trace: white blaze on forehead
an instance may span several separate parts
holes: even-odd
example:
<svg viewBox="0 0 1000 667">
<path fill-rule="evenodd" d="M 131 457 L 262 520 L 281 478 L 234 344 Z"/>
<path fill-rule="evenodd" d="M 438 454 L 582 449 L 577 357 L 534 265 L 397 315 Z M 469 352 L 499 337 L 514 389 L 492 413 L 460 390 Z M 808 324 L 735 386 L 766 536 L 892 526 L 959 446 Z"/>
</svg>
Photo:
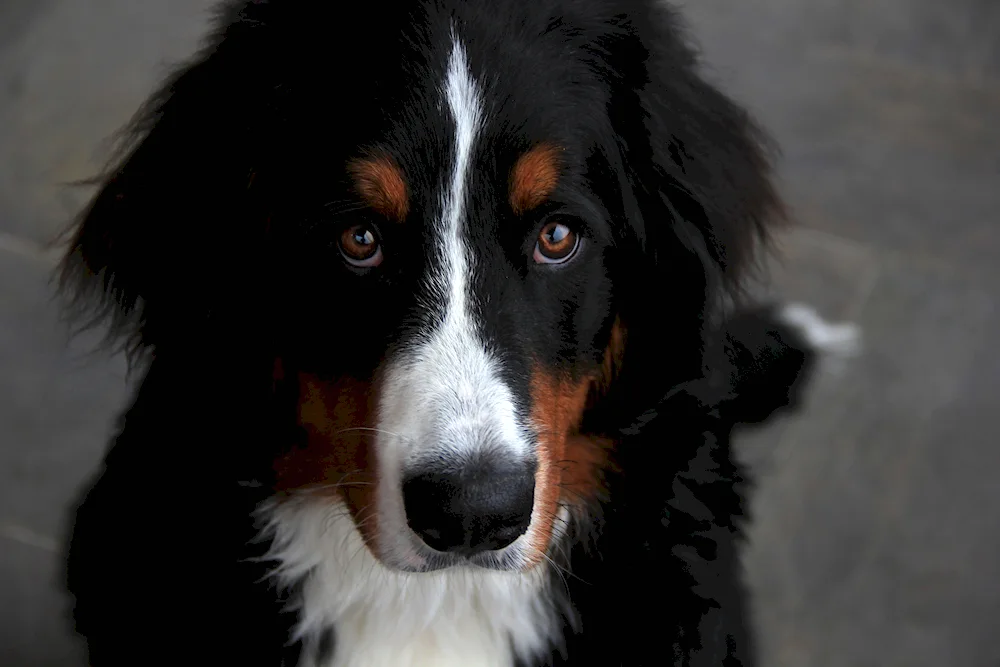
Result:
<svg viewBox="0 0 1000 667">
<path fill-rule="evenodd" d="M 450 287 L 448 313 L 464 314 L 466 307 L 466 279 L 468 268 L 467 250 L 461 238 L 461 230 L 465 209 L 466 191 L 473 148 L 481 123 L 481 102 L 478 89 L 467 62 L 463 45 L 453 37 L 453 46 L 449 61 L 444 90 L 451 115 L 455 125 L 455 147 L 454 163 L 450 181 L 442 199 L 444 243 L 442 250 L 445 255 L 441 273 L 437 277 L 442 286 Z"/>
<path fill-rule="evenodd" d="M 442 179 L 441 214 L 431 227 L 437 243 L 427 286 L 435 307 L 444 317 L 427 319 L 434 322 L 419 339 L 387 367 L 381 394 L 376 448 L 380 476 L 379 499 L 382 534 L 389 543 L 382 548 L 405 559 L 407 550 L 392 537 L 392 530 L 406 530 L 400 490 L 401 478 L 407 467 L 421 461 L 436 461 L 458 465 L 486 450 L 498 459 L 522 460 L 533 452 L 519 423 L 512 393 L 501 378 L 498 359 L 488 350 L 477 324 L 470 277 L 475 269 L 473 255 L 463 237 L 468 220 L 466 207 L 474 147 L 484 119 L 479 89 L 469 67 L 463 45 L 454 35 L 441 94 L 454 128 L 454 151 L 448 174 Z"/>
</svg>

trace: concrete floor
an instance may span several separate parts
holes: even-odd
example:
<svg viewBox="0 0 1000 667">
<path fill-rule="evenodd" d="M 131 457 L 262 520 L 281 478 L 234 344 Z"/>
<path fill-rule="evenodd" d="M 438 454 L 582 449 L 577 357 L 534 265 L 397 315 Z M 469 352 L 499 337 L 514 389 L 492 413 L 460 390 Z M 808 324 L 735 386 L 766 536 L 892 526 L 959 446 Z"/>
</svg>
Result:
<svg viewBox="0 0 1000 667">
<path fill-rule="evenodd" d="M 685 9 L 702 42 L 711 75 L 755 111 L 783 145 L 782 185 L 802 227 L 780 238 L 781 254 L 764 289 L 816 305 L 827 317 L 857 321 L 865 331 L 865 350 L 859 358 L 825 367 L 804 414 L 745 435 L 739 446 L 760 479 L 747 566 L 763 635 L 764 665 L 780 667 L 998 667 L 1000 660 L 1000 440 L 991 427 L 1000 394 L 1000 356 L 994 352 L 1000 331 L 1000 123 L 1000 6 L 990 0 L 809 0 L 697 0 Z M 105 139 L 126 120 L 170 62 L 191 52 L 202 29 L 207 0 L 6 0 L 0 8 L 0 546 L 0 666 L 84 665 L 79 642 L 67 630 L 56 547 L 65 527 L 65 504 L 99 460 L 111 421 L 126 397 L 122 359 L 89 354 L 86 339 L 68 344 L 47 284 L 53 258 L 40 247 L 81 204 L 88 192 L 60 184 L 90 175 L 99 166 Z"/>
</svg>

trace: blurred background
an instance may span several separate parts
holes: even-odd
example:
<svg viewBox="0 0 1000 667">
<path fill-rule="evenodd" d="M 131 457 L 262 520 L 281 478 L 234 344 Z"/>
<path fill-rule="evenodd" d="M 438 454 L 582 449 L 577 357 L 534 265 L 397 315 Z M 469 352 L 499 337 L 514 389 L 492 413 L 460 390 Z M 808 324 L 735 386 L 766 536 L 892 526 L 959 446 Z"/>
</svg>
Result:
<svg viewBox="0 0 1000 667">
<path fill-rule="evenodd" d="M 707 74 L 751 109 L 782 145 L 781 185 L 801 226 L 779 238 L 779 252 L 759 290 L 812 304 L 828 319 L 854 321 L 863 328 L 864 350 L 857 358 L 825 363 L 803 413 L 741 435 L 737 448 L 758 476 L 747 564 L 766 667 L 1000 667 L 1000 370 L 1000 1 L 982 0 L 688 0 L 683 10 L 704 49 Z M 90 352 L 94 337 L 68 340 L 48 283 L 54 258 L 43 246 L 82 205 L 90 191 L 61 185 L 91 175 L 101 166 L 111 134 L 124 123 L 174 61 L 191 53 L 204 30 L 209 0 L 0 0 L 0 666 L 86 665 L 80 642 L 69 630 L 60 559 L 69 503 L 98 464 L 114 419 L 128 398 L 123 359 Z"/>
</svg>

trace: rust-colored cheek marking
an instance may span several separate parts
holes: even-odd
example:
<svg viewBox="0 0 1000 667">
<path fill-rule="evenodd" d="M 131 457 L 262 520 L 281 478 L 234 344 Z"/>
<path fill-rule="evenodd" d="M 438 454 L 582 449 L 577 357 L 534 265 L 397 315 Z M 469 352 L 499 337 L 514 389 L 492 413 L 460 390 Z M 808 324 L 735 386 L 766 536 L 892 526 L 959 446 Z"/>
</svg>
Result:
<svg viewBox="0 0 1000 667">
<path fill-rule="evenodd" d="M 604 486 L 604 471 L 608 468 L 614 443 L 609 439 L 578 432 L 594 388 L 600 393 L 606 392 L 620 372 L 626 344 L 626 328 L 616 316 L 600 367 L 592 374 L 575 381 L 551 373 L 538 366 L 533 370 L 531 394 L 533 422 L 539 430 L 538 452 L 539 464 L 536 479 L 535 518 L 531 527 L 529 567 L 541 561 L 549 546 L 560 505 L 584 506 L 596 499 Z"/>
<path fill-rule="evenodd" d="M 357 193 L 368 206 L 389 219 L 401 222 L 406 218 L 409 211 L 409 195 L 407 185 L 402 171 L 393 159 L 386 155 L 375 155 L 370 157 L 354 159 L 348 163 L 348 170 Z"/>
<path fill-rule="evenodd" d="M 302 490 L 343 500 L 366 542 L 374 552 L 376 529 L 375 486 L 377 482 L 373 432 L 369 429 L 374 423 L 376 387 L 371 383 L 345 377 L 334 381 L 325 381 L 312 374 L 299 373 L 297 378 L 299 391 L 297 418 L 306 435 L 305 440 L 275 461 L 276 490 L 290 492 Z"/>
<path fill-rule="evenodd" d="M 509 200 L 513 211 L 519 215 L 531 210 L 543 203 L 552 193 L 558 185 L 561 149 L 554 145 L 546 143 L 534 147 L 519 158 L 511 172 Z"/>
<path fill-rule="evenodd" d="M 561 503 L 576 505 L 586 504 L 599 488 L 601 470 L 606 460 L 607 442 L 577 433 L 594 378 L 587 377 L 575 382 L 536 367 L 533 373 L 531 393 L 533 423 L 538 427 L 538 470 L 536 474 L 534 512 L 530 537 L 529 567 L 541 561 L 548 548 Z"/>
</svg>

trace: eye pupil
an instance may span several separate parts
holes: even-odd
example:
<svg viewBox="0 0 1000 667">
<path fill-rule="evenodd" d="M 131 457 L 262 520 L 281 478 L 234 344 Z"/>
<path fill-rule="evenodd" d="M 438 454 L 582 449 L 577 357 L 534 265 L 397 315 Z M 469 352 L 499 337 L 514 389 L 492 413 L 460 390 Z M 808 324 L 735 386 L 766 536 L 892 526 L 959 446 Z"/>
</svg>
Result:
<svg viewBox="0 0 1000 667">
<path fill-rule="evenodd" d="M 569 230 L 565 225 L 557 224 L 551 230 L 548 235 L 551 243 L 556 244 L 562 241 L 569 234 Z"/>
</svg>

